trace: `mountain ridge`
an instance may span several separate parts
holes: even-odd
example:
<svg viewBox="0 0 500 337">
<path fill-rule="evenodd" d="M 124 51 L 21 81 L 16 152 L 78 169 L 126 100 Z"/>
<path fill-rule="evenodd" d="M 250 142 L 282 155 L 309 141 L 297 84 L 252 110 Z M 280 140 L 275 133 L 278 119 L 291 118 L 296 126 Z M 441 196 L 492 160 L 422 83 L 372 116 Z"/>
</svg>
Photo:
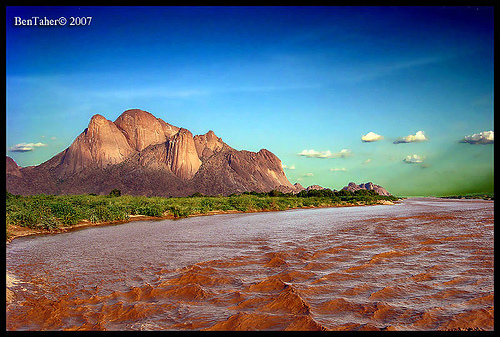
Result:
<svg viewBox="0 0 500 337">
<path fill-rule="evenodd" d="M 113 122 L 98 114 L 92 116 L 87 128 L 64 150 L 40 165 L 21 168 L 7 155 L 7 189 L 13 194 L 59 194 L 108 193 L 110 189 L 117 188 L 128 194 L 152 196 L 185 196 L 198 192 L 209 195 L 218 194 L 226 195 L 248 191 L 266 192 L 275 189 L 285 192 L 295 192 L 296 188 L 288 181 L 278 157 L 266 149 L 255 152 L 235 150 L 224 142 L 211 130 L 203 135 L 193 135 L 189 130 L 172 125 L 146 111 L 138 109 L 130 109 L 125 111 Z"/>
<path fill-rule="evenodd" d="M 364 183 L 358 185 L 354 182 L 350 182 L 347 186 L 343 187 L 342 190 L 351 191 L 349 192 L 354 192 L 358 190 L 362 190 L 362 189 L 370 191 L 370 190 L 374 190 L 377 194 L 385 196 L 389 196 L 391 195 L 386 189 L 379 185 L 373 184 L 372 182 Z"/>
<path fill-rule="evenodd" d="M 120 189 L 123 194 L 172 197 L 192 195 L 197 192 L 207 195 L 228 195 L 247 191 L 264 192 L 275 190 L 286 193 L 297 193 L 303 190 L 321 190 L 326 188 L 318 185 L 312 185 L 306 188 L 298 183 L 292 185 L 285 175 L 281 161 L 277 156 L 267 149 L 262 149 L 257 152 L 233 149 L 211 130 L 204 134 L 194 135 L 187 129 L 172 125 L 146 111 L 138 109 L 130 109 L 123 112 L 114 122 L 99 114 L 92 115 L 88 125 L 67 148 L 41 164 L 35 166 L 21 167 L 11 158 L 6 156 L 6 186 L 9 193 L 26 195 L 39 194 L 84 194 L 89 193 L 106 194 L 113 189 Z M 352 182 L 342 189 L 353 192 L 360 189 L 373 190 L 382 195 L 391 195 L 383 187 L 369 183 L 357 185 Z"/>
</svg>

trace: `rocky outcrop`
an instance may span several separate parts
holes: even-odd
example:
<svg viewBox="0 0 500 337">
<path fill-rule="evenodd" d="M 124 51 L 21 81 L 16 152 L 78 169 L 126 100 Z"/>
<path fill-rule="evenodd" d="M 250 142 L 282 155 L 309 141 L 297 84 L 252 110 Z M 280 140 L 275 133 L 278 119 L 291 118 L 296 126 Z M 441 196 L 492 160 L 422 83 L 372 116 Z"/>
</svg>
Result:
<svg viewBox="0 0 500 337">
<path fill-rule="evenodd" d="M 16 162 L 11 158 L 7 156 L 6 157 L 6 174 L 15 175 L 13 176 L 21 177 L 22 179 L 22 174 Z"/>
<path fill-rule="evenodd" d="M 167 142 L 167 164 L 175 175 L 182 179 L 191 179 L 196 173 L 201 165 L 201 161 L 198 156 L 192 133 L 188 129 L 181 128 L 173 138 Z"/>
<path fill-rule="evenodd" d="M 66 178 L 71 175 L 92 168 L 104 168 L 110 165 L 119 163 L 133 155 L 135 151 L 130 145 L 122 131 L 112 122 L 97 113 L 92 117 L 88 126 L 75 140 L 64 153 L 62 161 L 57 167 L 58 175 L 62 178 Z"/>
<path fill-rule="evenodd" d="M 92 193 L 107 194 L 112 188 L 118 188 L 125 194 L 155 196 L 185 196 L 198 192 L 208 195 L 221 194 L 225 195 L 246 191 L 266 192 L 275 189 L 285 192 L 298 192 L 286 177 L 279 158 L 265 148 L 258 152 L 238 151 L 225 144 L 212 130 L 203 135 L 193 136 L 189 130 L 171 125 L 143 110 L 133 109 L 123 112 L 113 123 L 100 115 L 94 115 L 88 126 L 67 149 L 45 162 L 37 166 L 20 168 L 8 156 L 7 181 L 7 191 L 16 194 L 73 194 Z"/>
<path fill-rule="evenodd" d="M 305 189 L 300 183 L 296 183 L 293 185 L 295 189 L 295 193 L 297 193 L 303 190 L 305 190 Z"/>
<path fill-rule="evenodd" d="M 210 131 L 203 135 L 198 135 L 194 136 L 195 145 L 198 155 L 199 159 L 207 159 L 215 153 L 221 151 L 224 145 L 224 143 L 221 138 L 217 137 L 211 129 Z"/>
<path fill-rule="evenodd" d="M 173 126 L 154 116 L 150 113 L 139 109 L 132 109 L 124 112 L 116 119 L 114 123 L 123 133 L 131 147 L 136 151 L 141 151 L 151 145 L 164 143 L 175 135 L 179 130 L 179 128 Z"/>
<path fill-rule="evenodd" d="M 382 186 L 373 184 L 372 182 L 364 183 L 358 185 L 353 182 L 350 182 L 347 186 L 343 187 L 343 190 L 346 190 L 352 192 L 363 189 L 368 190 L 374 190 L 377 194 L 386 196 L 390 196 L 391 194 L 384 188 Z"/>
<path fill-rule="evenodd" d="M 308 187 L 307 186 L 306 191 L 315 190 L 324 190 L 325 188 L 319 185 L 312 185 Z"/>
</svg>

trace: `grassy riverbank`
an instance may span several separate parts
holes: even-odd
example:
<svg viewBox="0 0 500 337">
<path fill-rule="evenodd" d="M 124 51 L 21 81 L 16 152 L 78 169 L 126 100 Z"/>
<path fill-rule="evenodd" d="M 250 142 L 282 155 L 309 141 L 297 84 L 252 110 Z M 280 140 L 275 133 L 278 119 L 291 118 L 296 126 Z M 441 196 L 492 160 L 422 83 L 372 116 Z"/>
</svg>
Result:
<svg viewBox="0 0 500 337">
<path fill-rule="evenodd" d="M 385 201 L 394 201 L 399 199 L 392 196 L 380 196 L 371 191 L 364 190 L 353 193 L 345 191 L 334 192 L 330 190 L 318 191 L 314 190 L 293 195 L 272 191 L 268 193 L 246 192 L 240 195 L 222 196 L 205 196 L 198 194 L 188 197 L 170 198 L 121 195 L 114 193 L 107 195 L 43 195 L 25 196 L 6 194 L 6 236 L 8 241 L 18 236 L 40 233 L 63 231 L 69 228 L 151 218 L 178 218 L 197 215 L 204 215 L 239 212 L 274 211 L 296 208 L 346 206 L 375 204 Z"/>
<path fill-rule="evenodd" d="M 461 195 L 443 196 L 439 198 L 452 199 L 477 199 L 490 200 L 494 200 L 494 194 L 469 194 L 465 195 Z"/>
</svg>

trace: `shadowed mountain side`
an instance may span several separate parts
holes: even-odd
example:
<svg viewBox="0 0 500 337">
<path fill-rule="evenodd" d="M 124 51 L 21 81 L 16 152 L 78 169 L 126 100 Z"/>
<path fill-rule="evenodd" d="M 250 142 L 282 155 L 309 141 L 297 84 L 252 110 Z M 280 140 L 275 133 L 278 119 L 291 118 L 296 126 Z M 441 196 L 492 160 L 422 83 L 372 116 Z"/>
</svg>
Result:
<svg viewBox="0 0 500 337">
<path fill-rule="evenodd" d="M 22 174 L 20 171 L 19 167 L 15 161 L 11 158 L 7 156 L 6 159 L 6 172 L 7 174 L 11 174 L 18 177 L 22 178 Z"/>
<path fill-rule="evenodd" d="M 167 144 L 157 144 L 149 147 L 121 163 L 103 168 L 96 167 L 86 170 L 62 180 L 58 180 L 49 165 L 38 167 L 31 167 L 23 169 L 26 179 L 8 175 L 7 189 L 16 194 L 25 194 L 18 191 L 29 191 L 33 194 L 41 193 L 48 194 L 78 194 L 89 193 L 106 194 L 114 188 L 120 189 L 124 194 L 154 196 L 187 196 L 197 192 L 209 195 L 225 195 L 247 191 L 267 191 L 278 188 L 286 190 L 288 186 L 279 185 L 274 179 L 279 176 L 279 172 L 272 171 L 267 167 L 259 154 L 246 151 L 237 151 L 225 145 L 224 150 L 213 155 L 202 164 L 193 179 L 186 181 L 176 176 L 165 161 L 158 161 L 158 157 L 166 158 L 167 150 Z"/>
<path fill-rule="evenodd" d="M 188 186 L 204 194 L 220 194 L 225 195 L 247 191 L 267 192 L 273 189 L 284 189 L 290 192 L 295 190 L 293 186 L 286 178 L 283 171 L 277 168 L 281 168 L 281 163 L 277 157 L 267 150 L 262 150 L 258 152 L 240 151 L 231 148 L 225 144 L 222 150 L 213 155 L 203 163 L 193 180 L 189 182 Z"/>
</svg>

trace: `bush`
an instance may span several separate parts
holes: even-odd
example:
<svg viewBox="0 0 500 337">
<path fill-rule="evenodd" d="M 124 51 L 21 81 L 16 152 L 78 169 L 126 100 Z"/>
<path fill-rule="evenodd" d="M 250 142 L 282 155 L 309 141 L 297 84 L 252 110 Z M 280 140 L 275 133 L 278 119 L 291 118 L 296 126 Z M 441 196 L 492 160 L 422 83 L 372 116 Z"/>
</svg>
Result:
<svg viewBox="0 0 500 337">
<path fill-rule="evenodd" d="M 177 205 L 172 205 L 169 210 L 173 215 L 176 218 L 186 217 L 189 215 L 189 211 L 185 208 Z"/>
<path fill-rule="evenodd" d="M 113 197 L 117 197 L 121 196 L 121 190 L 115 189 L 114 189 L 110 191 L 109 196 Z"/>
<path fill-rule="evenodd" d="M 162 217 L 164 211 L 162 206 L 160 205 L 150 204 L 142 207 L 141 207 L 137 210 L 138 214 L 155 217 Z"/>
<path fill-rule="evenodd" d="M 202 200 L 201 198 L 200 206 L 199 208 L 201 213 L 207 213 L 208 211 L 212 211 L 214 206 L 214 202 L 209 198 L 203 198 Z"/>
<path fill-rule="evenodd" d="M 94 223 L 99 222 L 111 221 L 112 219 L 112 215 L 108 208 L 104 205 L 102 204 L 98 204 L 91 212 L 89 220 Z"/>
<path fill-rule="evenodd" d="M 59 227 L 59 222 L 52 216 L 45 216 L 47 217 L 42 217 L 41 222 L 38 226 L 44 229 L 51 230 L 53 230 Z"/>
<path fill-rule="evenodd" d="M 285 194 L 277 190 L 274 189 L 272 190 L 267 193 L 270 197 L 275 197 L 282 196 Z"/>
<path fill-rule="evenodd" d="M 340 197 L 347 196 L 352 196 L 352 192 L 345 190 L 340 190 L 335 192 L 335 195 Z"/>
</svg>

